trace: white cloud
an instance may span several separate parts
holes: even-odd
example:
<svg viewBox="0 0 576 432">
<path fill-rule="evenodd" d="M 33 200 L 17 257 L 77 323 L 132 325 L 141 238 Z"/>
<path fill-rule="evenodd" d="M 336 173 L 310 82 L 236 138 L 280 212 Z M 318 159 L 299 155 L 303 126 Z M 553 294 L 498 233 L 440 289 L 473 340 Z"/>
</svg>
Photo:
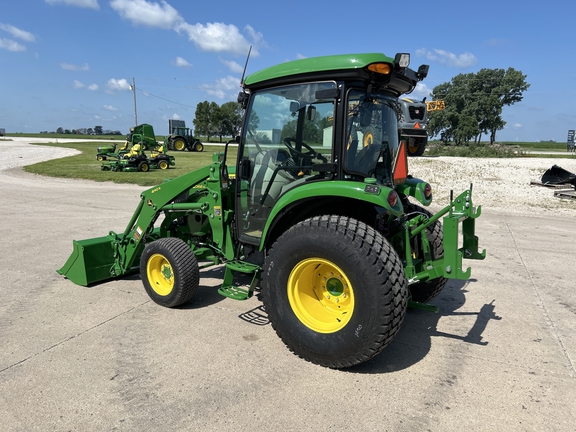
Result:
<svg viewBox="0 0 576 432">
<path fill-rule="evenodd" d="M 103 108 L 109 111 L 118 111 L 118 109 L 113 106 L 109 105 L 104 105 Z"/>
<path fill-rule="evenodd" d="M 296 56 L 297 59 L 303 59 L 307 58 L 307 57 L 299 53 L 297 53 Z"/>
<path fill-rule="evenodd" d="M 0 23 L 0 29 L 1 29 L 9 33 L 14 37 L 22 40 L 26 42 L 34 42 L 35 38 L 33 34 L 29 32 L 19 29 L 18 28 L 11 25 L 7 24 Z"/>
<path fill-rule="evenodd" d="M 66 70 L 75 71 L 86 71 L 90 70 L 89 66 L 86 62 L 84 65 L 76 65 L 64 63 L 61 63 L 60 65 L 62 69 Z"/>
<path fill-rule="evenodd" d="M 178 23 L 183 22 L 183 18 L 179 15 L 178 11 L 163 0 L 159 3 L 155 2 L 149 2 L 145 0 L 111 0 L 110 5 L 121 17 L 130 21 L 134 24 L 167 29 L 171 29 Z"/>
<path fill-rule="evenodd" d="M 73 88 L 77 89 L 84 88 L 85 86 L 84 84 L 76 80 L 74 80 L 73 84 Z"/>
<path fill-rule="evenodd" d="M 179 114 L 174 113 L 171 117 L 171 119 L 175 119 L 178 120 L 182 118 L 178 115 Z"/>
<path fill-rule="evenodd" d="M 129 83 L 126 79 L 110 79 L 107 83 L 106 85 L 108 89 L 112 91 L 119 90 L 129 90 L 131 89 L 131 85 Z"/>
<path fill-rule="evenodd" d="M 0 38 L 0 48 L 3 49 L 14 52 L 25 51 L 26 47 L 13 40 L 9 39 Z"/>
<path fill-rule="evenodd" d="M 514 123 L 516 124 L 513 124 L 513 127 L 517 129 L 522 128 L 523 126 L 523 124 L 518 123 Z"/>
<path fill-rule="evenodd" d="M 220 62 L 227 66 L 230 70 L 231 71 L 235 73 L 242 73 L 244 69 L 243 66 L 234 61 L 230 61 L 219 58 Z"/>
<path fill-rule="evenodd" d="M 452 67 L 461 68 L 465 68 L 473 66 L 477 64 L 477 58 L 472 54 L 468 52 L 458 55 L 444 50 L 436 49 L 429 51 L 425 49 L 418 49 L 415 55 L 424 57 L 428 60 Z"/>
<path fill-rule="evenodd" d="M 92 84 L 87 87 L 88 90 L 94 91 L 98 90 L 99 86 L 96 84 Z"/>
<path fill-rule="evenodd" d="M 99 7 L 98 0 L 44 0 L 49 4 L 55 4 L 62 3 L 67 5 L 80 7 L 85 8 L 90 8 L 94 9 L 99 10 Z"/>
<path fill-rule="evenodd" d="M 111 0 L 110 5 L 121 17 L 132 22 L 132 24 L 174 30 L 179 33 L 186 33 L 189 40 L 195 44 L 201 51 L 216 52 L 227 52 L 238 55 L 247 55 L 250 46 L 266 46 L 262 33 L 256 31 L 248 24 L 244 29 L 252 41 L 251 43 L 244 37 L 236 26 L 222 23 L 194 24 L 187 23 L 177 10 L 164 0 L 156 1 L 150 0 Z M 251 53 L 255 56 L 259 55 L 257 49 L 253 48 Z"/>
<path fill-rule="evenodd" d="M 200 89 L 204 91 L 210 95 L 215 97 L 219 99 L 224 99 L 228 96 L 228 92 L 234 90 L 238 91 L 240 88 L 240 80 L 236 77 L 228 76 L 225 78 L 218 79 L 215 84 L 205 84 L 200 86 Z"/>
<path fill-rule="evenodd" d="M 192 25 L 184 22 L 175 27 L 175 31 L 187 33 L 189 40 L 195 44 L 200 50 L 210 52 L 228 52 L 239 55 L 247 55 L 251 45 L 241 33 L 235 25 L 229 25 L 222 23 L 208 23 L 207 25 L 197 24 Z M 252 55 L 258 56 L 258 50 L 252 49 Z"/>
<path fill-rule="evenodd" d="M 183 58 L 178 56 L 175 60 L 174 62 L 175 66 L 183 68 L 189 68 L 193 66 L 188 62 L 188 61 Z"/>
</svg>

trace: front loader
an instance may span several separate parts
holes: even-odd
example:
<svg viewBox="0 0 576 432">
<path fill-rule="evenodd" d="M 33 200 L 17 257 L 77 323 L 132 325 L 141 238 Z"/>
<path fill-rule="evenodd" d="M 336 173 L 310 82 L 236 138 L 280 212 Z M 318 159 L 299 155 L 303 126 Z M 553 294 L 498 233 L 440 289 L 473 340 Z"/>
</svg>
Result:
<svg viewBox="0 0 576 432">
<path fill-rule="evenodd" d="M 78 285 L 87 286 L 139 272 L 146 291 L 157 304 L 172 308 L 190 301 L 200 284 L 200 269 L 215 265 L 224 265 L 224 278 L 218 293 L 236 300 L 248 299 L 257 288 L 273 328 L 292 352 L 309 361 L 332 368 L 344 368 L 366 361 L 381 352 L 396 336 L 409 306 L 435 310 L 426 303 L 439 294 L 449 278 L 468 280 L 471 269 L 463 267 L 463 259 L 484 259 L 486 251 L 479 251 L 474 221 L 482 212 L 472 204 L 472 187 L 450 198 L 450 204 L 434 215 L 424 208 L 434 199 L 430 184 L 409 174 L 406 143 L 398 138 L 399 96 L 412 90 L 427 74 L 428 66 L 409 69 L 409 54 L 398 54 L 393 58 L 378 53 L 319 57 L 284 63 L 246 76 L 238 100 L 246 112 L 240 138 L 226 145 L 223 153 L 214 154 L 212 164 L 144 191 L 139 205 L 124 231 L 93 239 L 75 241 L 71 256 L 58 272 Z M 227 160 L 229 146 L 238 145 L 236 161 Z M 249 283 L 238 284 L 238 275 L 248 276 Z M 366 146 L 363 138 L 369 133 L 373 137 Z"/>
</svg>

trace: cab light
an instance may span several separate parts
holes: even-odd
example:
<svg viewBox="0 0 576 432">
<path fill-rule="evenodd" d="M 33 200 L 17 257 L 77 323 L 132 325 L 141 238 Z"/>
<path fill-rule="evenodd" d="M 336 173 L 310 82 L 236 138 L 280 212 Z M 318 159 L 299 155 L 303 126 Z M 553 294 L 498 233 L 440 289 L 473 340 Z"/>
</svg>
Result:
<svg viewBox="0 0 576 432">
<path fill-rule="evenodd" d="M 395 207 L 398 201 L 398 195 L 393 189 L 389 194 L 387 200 L 390 207 Z"/>
<path fill-rule="evenodd" d="M 368 66 L 367 69 L 373 72 L 386 75 L 390 73 L 391 72 L 391 68 L 389 64 L 385 63 L 373 63 Z"/>
<path fill-rule="evenodd" d="M 431 197 L 432 193 L 432 188 L 430 184 L 428 183 L 427 182 L 424 188 L 424 196 L 427 200 L 428 199 Z"/>
</svg>

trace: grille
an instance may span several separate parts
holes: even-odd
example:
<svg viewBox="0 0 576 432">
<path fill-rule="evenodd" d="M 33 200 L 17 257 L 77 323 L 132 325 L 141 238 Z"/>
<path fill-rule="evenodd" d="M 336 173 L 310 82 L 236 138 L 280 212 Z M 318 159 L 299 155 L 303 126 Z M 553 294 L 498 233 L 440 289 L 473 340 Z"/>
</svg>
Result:
<svg viewBox="0 0 576 432">
<path fill-rule="evenodd" d="M 425 108 L 423 107 L 419 107 L 409 106 L 409 114 L 411 119 L 414 120 L 423 120 L 424 118 L 425 112 Z"/>
</svg>

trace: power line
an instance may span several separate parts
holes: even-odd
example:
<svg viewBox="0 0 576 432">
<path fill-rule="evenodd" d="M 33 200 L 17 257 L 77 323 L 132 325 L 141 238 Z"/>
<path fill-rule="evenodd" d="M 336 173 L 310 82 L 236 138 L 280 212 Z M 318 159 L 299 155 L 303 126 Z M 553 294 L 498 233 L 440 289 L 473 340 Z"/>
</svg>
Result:
<svg viewBox="0 0 576 432">
<path fill-rule="evenodd" d="M 144 90 L 143 90 L 139 88 L 136 89 L 146 95 L 152 96 L 165 101 L 183 106 L 192 108 L 196 108 L 196 107 L 185 104 L 167 99 L 156 95 Z"/>
</svg>

